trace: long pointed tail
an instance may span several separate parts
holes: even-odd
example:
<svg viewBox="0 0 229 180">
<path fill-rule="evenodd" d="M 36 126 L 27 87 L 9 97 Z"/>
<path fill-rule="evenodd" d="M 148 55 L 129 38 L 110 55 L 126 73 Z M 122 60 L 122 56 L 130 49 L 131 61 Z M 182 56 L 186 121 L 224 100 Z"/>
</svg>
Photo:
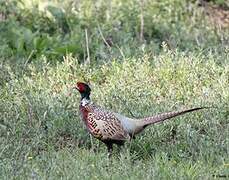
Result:
<svg viewBox="0 0 229 180">
<path fill-rule="evenodd" d="M 174 117 L 185 114 L 186 113 L 199 110 L 207 108 L 208 107 L 197 107 L 199 108 L 185 109 L 187 110 L 176 111 L 172 112 L 162 113 L 158 115 L 145 118 L 141 119 L 143 120 L 143 124 L 145 124 L 143 126 L 144 128 L 149 125 L 152 124 L 160 122 Z"/>
</svg>

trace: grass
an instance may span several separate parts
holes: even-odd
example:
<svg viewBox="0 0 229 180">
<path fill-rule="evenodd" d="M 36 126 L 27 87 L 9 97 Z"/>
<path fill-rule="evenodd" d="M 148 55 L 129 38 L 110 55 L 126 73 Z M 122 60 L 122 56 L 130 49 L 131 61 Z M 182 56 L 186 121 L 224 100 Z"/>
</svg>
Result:
<svg viewBox="0 0 229 180">
<path fill-rule="evenodd" d="M 24 0 L 20 3 L 12 0 L 1 2 L 0 45 L 1 58 L 0 69 L 0 179 L 137 179 L 141 178 L 150 179 L 209 179 L 216 178 L 221 175 L 229 176 L 228 140 L 229 97 L 228 29 L 218 28 L 211 24 L 203 9 L 194 2 L 176 0 L 159 2 L 147 1 L 150 5 L 144 5 L 144 39 L 140 39 L 140 10 L 138 1 L 114 1 L 108 2 L 96 1 L 95 5 L 90 1 L 84 1 L 78 4 L 69 0 L 62 3 L 55 1 L 34 1 L 33 5 Z M 79 94 L 73 91 L 72 87 L 78 80 L 89 82 L 92 88 L 92 100 L 99 105 L 128 116 L 143 117 L 162 112 L 191 107 L 206 106 L 212 106 L 213 108 L 185 115 L 169 121 L 149 127 L 133 141 L 126 144 L 119 155 L 117 148 L 111 161 L 107 159 L 107 153 L 104 144 L 90 137 L 84 128 L 78 114 Z M 90 57 L 90 63 L 88 63 L 88 54 L 85 39 L 85 28 L 88 32 L 88 41 Z M 113 46 L 107 47 L 104 43 L 103 38 L 112 38 Z M 48 9 L 43 8 L 48 3 Z"/>
</svg>

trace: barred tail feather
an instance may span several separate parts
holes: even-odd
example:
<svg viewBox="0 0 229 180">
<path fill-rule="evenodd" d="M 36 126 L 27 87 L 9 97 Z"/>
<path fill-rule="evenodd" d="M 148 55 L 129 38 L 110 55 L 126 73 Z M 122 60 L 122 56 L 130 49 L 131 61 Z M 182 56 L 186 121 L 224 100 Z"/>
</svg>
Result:
<svg viewBox="0 0 229 180">
<path fill-rule="evenodd" d="M 144 128 L 149 125 L 152 124 L 160 122 L 174 117 L 185 114 L 186 113 L 199 110 L 207 108 L 205 107 L 197 107 L 199 108 L 185 109 L 187 110 L 176 111 L 172 112 L 162 113 L 158 115 L 149 117 L 142 119 L 144 124 L 143 126 Z"/>
</svg>

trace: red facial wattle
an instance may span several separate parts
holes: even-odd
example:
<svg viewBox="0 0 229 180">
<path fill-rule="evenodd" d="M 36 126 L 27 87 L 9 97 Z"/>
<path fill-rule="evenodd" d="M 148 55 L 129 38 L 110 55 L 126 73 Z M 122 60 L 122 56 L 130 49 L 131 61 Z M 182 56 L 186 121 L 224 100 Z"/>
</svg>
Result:
<svg viewBox="0 0 229 180">
<path fill-rule="evenodd" d="M 77 82 L 77 89 L 81 92 L 85 91 L 85 87 L 83 83 L 79 82 Z"/>
</svg>

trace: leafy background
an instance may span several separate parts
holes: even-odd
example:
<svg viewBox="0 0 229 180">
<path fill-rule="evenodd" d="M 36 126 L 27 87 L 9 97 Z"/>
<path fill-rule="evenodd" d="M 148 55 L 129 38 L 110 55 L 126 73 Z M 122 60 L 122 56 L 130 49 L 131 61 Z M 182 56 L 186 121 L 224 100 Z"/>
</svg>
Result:
<svg viewBox="0 0 229 180">
<path fill-rule="evenodd" d="M 147 179 L 209 179 L 219 176 L 229 176 L 228 168 L 229 128 L 228 124 L 229 116 L 229 59 L 228 55 L 229 45 L 228 39 L 229 29 L 229 5 L 226 0 L 204 1 L 172 0 L 158 1 L 144 0 L 140 1 L 120 0 L 103 1 L 99 0 L 74 1 L 20 0 L 0 0 L 0 99 L 0 179 L 55 179 L 59 178 L 68 179 L 138 179 L 143 177 Z M 214 108 L 186 115 L 167 122 L 149 127 L 131 143 L 127 143 L 119 155 L 116 149 L 112 160 L 108 160 L 106 149 L 103 144 L 88 135 L 78 115 L 79 94 L 73 91 L 72 87 L 78 80 L 88 82 L 92 88 L 92 98 L 95 103 L 130 117 L 143 117 L 162 112 L 197 106 L 210 106 Z"/>
</svg>

